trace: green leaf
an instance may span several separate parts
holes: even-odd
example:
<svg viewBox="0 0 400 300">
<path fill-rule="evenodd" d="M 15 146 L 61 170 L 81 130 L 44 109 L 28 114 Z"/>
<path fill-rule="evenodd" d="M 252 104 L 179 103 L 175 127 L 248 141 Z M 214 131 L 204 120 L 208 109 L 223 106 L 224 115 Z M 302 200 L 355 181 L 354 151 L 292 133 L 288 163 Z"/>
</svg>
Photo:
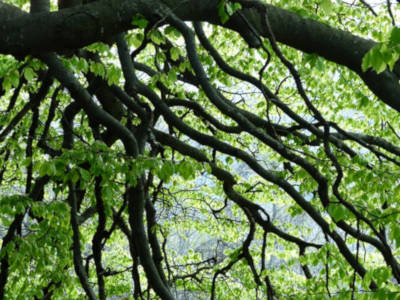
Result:
<svg viewBox="0 0 400 300">
<path fill-rule="evenodd" d="M 390 42 L 394 44 L 400 44 L 400 28 L 396 27 L 393 27 L 390 35 Z"/>
<path fill-rule="evenodd" d="M 56 175 L 59 176 L 63 175 L 65 173 L 66 167 L 67 162 L 64 159 L 60 158 L 61 159 L 56 159 L 54 164 L 55 164 L 56 171 Z"/>
<path fill-rule="evenodd" d="M 170 50 L 171 59 L 174 61 L 177 61 L 180 55 L 180 52 L 178 48 L 176 47 L 172 47 Z"/>
<path fill-rule="evenodd" d="M 320 2 L 320 6 L 323 11 L 327 14 L 330 14 L 331 13 L 333 8 L 333 4 L 332 4 L 331 0 L 323 0 Z"/>
<path fill-rule="evenodd" d="M 90 71 L 99 76 L 103 78 L 104 78 L 105 74 L 105 70 L 102 64 L 101 63 L 93 62 L 93 60 L 90 64 Z"/>
<path fill-rule="evenodd" d="M 22 161 L 21 166 L 22 166 L 26 167 L 32 163 L 32 157 L 28 157 L 26 158 Z"/>
<path fill-rule="evenodd" d="M 56 168 L 55 163 L 52 161 L 44 161 L 46 162 L 42 162 L 39 166 L 39 174 L 41 177 L 47 175 L 51 176 L 55 175 L 57 171 Z"/>
<path fill-rule="evenodd" d="M 33 70 L 32 68 L 28 67 L 27 66 L 24 70 L 24 75 L 25 79 L 29 82 L 33 80 L 35 78 L 36 74 Z"/>
<path fill-rule="evenodd" d="M 190 178 L 194 177 L 195 169 L 194 171 L 193 166 L 190 162 L 186 161 L 182 161 L 178 166 L 178 173 L 186 180 L 190 179 Z"/>
<path fill-rule="evenodd" d="M 136 186 L 137 182 L 137 178 L 135 173 L 133 172 L 129 172 L 127 176 L 128 176 L 128 179 L 130 186 Z"/>
<path fill-rule="evenodd" d="M 3 81 L 2 82 L 2 88 L 5 92 L 6 91 L 10 90 L 12 86 L 11 82 L 10 77 L 5 77 Z"/>
<path fill-rule="evenodd" d="M 362 95 L 359 103 L 359 107 L 361 108 L 366 107 L 369 103 L 370 102 L 369 98 L 364 95 Z"/>
<path fill-rule="evenodd" d="M 387 65 L 385 61 L 385 57 L 381 54 L 381 45 L 377 45 L 369 51 L 367 53 L 363 58 L 362 63 L 362 69 L 364 72 L 370 68 L 371 66 L 378 74 L 382 72 L 386 69 Z"/>
<path fill-rule="evenodd" d="M 18 70 L 14 70 L 10 73 L 9 77 L 11 82 L 11 84 L 13 87 L 17 87 L 19 83 L 20 77 L 19 72 Z"/>
<path fill-rule="evenodd" d="M 391 239 L 395 240 L 396 244 L 396 248 L 400 248 L 400 226 L 396 224 L 394 224 L 390 233 L 390 235 Z"/>
<path fill-rule="evenodd" d="M 180 37 L 180 33 L 177 29 L 172 26 L 168 26 L 164 29 L 164 33 L 169 36 L 177 38 Z"/>
<path fill-rule="evenodd" d="M 385 282 L 391 277 L 392 273 L 390 268 L 388 267 L 380 267 L 372 271 L 373 275 L 373 277 L 376 281 L 378 285 L 380 285 Z"/>
<path fill-rule="evenodd" d="M 131 24 L 143 29 L 143 28 L 147 27 L 147 26 L 149 22 L 145 17 L 139 14 L 137 14 L 137 15 L 133 17 Z"/>
<path fill-rule="evenodd" d="M 77 183 L 80 177 L 80 175 L 76 168 L 75 168 L 71 170 L 70 174 L 70 178 L 73 184 L 74 183 L 75 185 L 76 181 Z"/>
<path fill-rule="evenodd" d="M 390 62 L 389 60 L 388 64 L 390 71 L 393 71 L 394 67 L 400 56 L 400 53 L 396 52 L 392 52 L 392 56 Z"/>
<path fill-rule="evenodd" d="M 387 47 L 387 44 L 383 44 L 379 49 L 379 52 L 383 61 L 387 64 L 392 60 L 392 57 L 393 51 Z"/>
<path fill-rule="evenodd" d="M 240 3 L 226 2 L 225 5 L 225 10 L 228 15 L 228 16 L 232 16 L 237 10 L 241 9 L 241 5 Z"/>
<path fill-rule="evenodd" d="M 241 9 L 242 7 L 242 5 L 240 3 L 236 2 L 234 3 L 233 4 L 233 11 L 235 12 Z"/>
<path fill-rule="evenodd" d="M 229 16 L 227 12 L 225 10 L 225 1 L 223 0 L 219 2 L 217 6 L 218 12 L 218 14 L 220 18 L 221 23 L 224 24 L 229 20 Z"/>
<path fill-rule="evenodd" d="M 87 61 L 85 59 L 81 58 L 78 61 L 77 66 L 78 70 L 79 70 L 86 73 L 88 70 L 88 66 L 89 68 Z"/>
<path fill-rule="evenodd" d="M 175 169 L 173 163 L 170 161 L 166 161 L 162 166 L 160 171 L 159 174 L 160 179 L 165 180 L 163 181 L 168 181 L 169 179 L 173 174 Z"/>
<path fill-rule="evenodd" d="M 108 201 L 112 199 L 113 197 L 113 189 L 108 185 L 104 185 L 106 186 L 103 186 L 101 191 L 102 197 L 104 201 Z"/>
<path fill-rule="evenodd" d="M 336 222 L 337 222 L 344 219 L 346 216 L 347 212 L 346 208 L 341 205 L 337 204 L 330 204 L 327 209 L 328 212 L 334 220 Z"/>
<path fill-rule="evenodd" d="M 177 80 L 177 76 L 175 72 L 176 71 L 170 70 L 168 73 L 167 77 L 168 79 L 169 84 L 173 86 L 176 82 Z"/>
<path fill-rule="evenodd" d="M 382 72 L 386 69 L 387 65 L 385 62 L 384 58 L 380 53 L 373 55 L 372 66 L 372 67 L 378 74 Z"/>
<path fill-rule="evenodd" d="M 225 158 L 225 162 L 229 165 L 230 165 L 234 162 L 233 161 L 232 157 L 228 156 Z"/>
<path fill-rule="evenodd" d="M 240 247 L 236 249 L 230 252 L 229 252 L 228 256 L 231 260 L 232 261 L 236 261 L 241 254 L 243 249 L 241 248 L 243 247 Z"/>
<path fill-rule="evenodd" d="M 121 70 L 115 66 L 112 65 L 107 67 L 107 72 L 106 76 L 108 85 L 117 84 L 115 85 L 119 84 L 120 79 L 121 75 Z"/>
<path fill-rule="evenodd" d="M 204 163 L 203 167 L 205 171 L 209 174 L 212 174 L 212 168 L 210 164 L 208 163 Z"/>
<path fill-rule="evenodd" d="M 226 2 L 225 9 L 225 10 L 228 15 L 228 16 L 232 16 L 234 12 L 233 10 L 233 6 L 232 3 L 228 2 L 227 4 Z"/>
<path fill-rule="evenodd" d="M 150 32 L 149 30 L 148 36 L 156 45 L 160 45 L 164 43 L 165 43 L 165 39 L 162 35 L 158 30 L 151 30 Z"/>
<path fill-rule="evenodd" d="M 134 47 L 138 47 L 142 44 L 144 37 L 143 33 L 141 32 L 139 32 L 130 36 L 130 40 L 132 44 Z"/>
<path fill-rule="evenodd" d="M 90 173 L 86 170 L 82 168 L 79 168 L 79 172 L 82 179 L 86 182 L 90 181 L 90 177 L 91 177 Z"/>
</svg>

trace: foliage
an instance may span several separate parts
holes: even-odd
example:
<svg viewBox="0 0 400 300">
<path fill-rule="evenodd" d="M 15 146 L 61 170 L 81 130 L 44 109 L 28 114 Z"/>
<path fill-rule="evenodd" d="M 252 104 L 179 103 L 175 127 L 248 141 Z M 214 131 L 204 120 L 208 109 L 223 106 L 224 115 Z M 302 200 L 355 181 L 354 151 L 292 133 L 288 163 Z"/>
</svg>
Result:
<svg viewBox="0 0 400 300">
<path fill-rule="evenodd" d="M 369 6 L 364 0 L 351 5 L 344 1 L 318 0 L 256 2 L 219 0 L 208 10 L 215 14 L 204 24 L 189 21 L 208 18 L 179 19 L 180 6 L 168 8 L 164 5 L 175 1 L 148 1 L 153 7 L 137 11 L 118 34 L 99 38 L 81 47 L 64 47 L 56 52 L 42 51 L 0 55 L 0 251 L 0 299 L 207 299 L 400 299 L 400 254 L 399 109 L 386 105 L 365 75 L 390 77 L 395 74 L 400 52 L 400 28 L 395 26 L 398 4 Z M 272 31 L 274 17 L 267 12 L 274 7 L 281 13 L 291 12 L 306 23 L 311 19 L 334 37 L 336 27 L 354 38 L 354 42 L 371 46 L 365 51 L 360 51 L 357 66 L 346 65 L 347 60 L 325 51 L 310 53 L 297 37 L 281 38 Z M 35 1 L 22 1 L 3 1 L 26 11 Z M 234 23 L 238 22 L 257 40 L 253 46 Z M 94 14 L 95 5 L 84 0 L 78 8 Z M 261 14 L 257 24 L 249 18 L 256 12 Z M 58 11 L 55 1 L 51 1 L 50 10 Z M 75 7 L 62 9 L 77 14 Z M 290 39 L 300 49 L 290 47 Z M 259 24 L 266 32 L 259 32 Z"/>
</svg>

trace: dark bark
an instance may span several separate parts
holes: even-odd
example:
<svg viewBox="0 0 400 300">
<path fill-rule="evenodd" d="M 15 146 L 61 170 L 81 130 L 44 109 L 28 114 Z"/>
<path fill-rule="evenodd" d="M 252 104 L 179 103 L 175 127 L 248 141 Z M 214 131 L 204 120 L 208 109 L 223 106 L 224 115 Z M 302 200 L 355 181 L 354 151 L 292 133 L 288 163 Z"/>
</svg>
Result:
<svg viewBox="0 0 400 300">
<path fill-rule="evenodd" d="M 95 233 L 93 237 L 92 244 L 93 255 L 95 264 L 98 283 L 98 292 L 100 300 L 105 300 L 106 296 L 104 276 L 104 270 L 102 264 L 102 240 L 105 235 L 106 221 L 106 217 L 104 204 L 101 193 L 101 178 L 96 178 L 95 188 L 96 208 L 98 216 L 98 225 Z"/>
<path fill-rule="evenodd" d="M 135 187 L 129 187 L 127 194 L 128 200 L 129 222 L 136 245 L 138 245 L 137 249 L 140 260 L 145 272 L 150 285 L 162 299 L 170 300 L 174 299 L 167 285 L 162 279 L 166 277 L 159 270 L 151 254 L 149 243 L 145 230 L 144 223 L 144 214 L 146 202 L 146 196 L 144 180 L 143 176 L 140 176 Z M 126 81 L 128 92 L 134 92 L 140 84 L 135 74 L 132 62 L 129 54 L 129 50 L 124 37 L 121 33 L 117 38 L 118 53 L 122 68 Z M 138 151 L 142 154 L 144 150 L 144 146 L 147 138 L 147 132 L 138 131 L 136 135 L 137 139 Z M 127 149 L 127 154 L 135 157 L 138 155 Z M 145 126 L 145 131 L 148 130 L 146 122 L 143 122 Z"/>
<path fill-rule="evenodd" d="M 79 225 L 77 213 L 77 199 L 74 185 L 71 181 L 69 184 L 69 196 L 68 196 L 71 208 L 70 211 L 70 220 L 73 233 L 72 243 L 73 251 L 73 259 L 75 271 L 77 275 L 86 294 L 90 300 L 96 300 L 97 298 L 93 290 L 90 285 L 87 272 L 85 271 L 82 260 L 82 253 L 81 253 Z"/>
</svg>

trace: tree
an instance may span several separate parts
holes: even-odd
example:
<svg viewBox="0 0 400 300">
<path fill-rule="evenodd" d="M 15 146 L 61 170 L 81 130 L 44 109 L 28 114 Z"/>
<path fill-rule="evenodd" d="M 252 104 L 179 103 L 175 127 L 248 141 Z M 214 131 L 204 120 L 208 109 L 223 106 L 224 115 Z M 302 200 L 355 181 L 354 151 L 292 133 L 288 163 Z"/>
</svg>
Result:
<svg viewBox="0 0 400 300">
<path fill-rule="evenodd" d="M 12 0 L 0 2 L 0 113 L 1 204 L 0 299 L 157 299 L 244 299 L 365 298 L 394 297 L 399 294 L 400 270 L 399 261 L 400 227 L 398 216 L 400 211 L 399 156 L 400 67 L 397 63 L 400 51 L 400 30 L 395 26 L 396 4 L 372 6 L 365 1 L 353 2 L 322 0 L 285 1 L 221 0 L 110 0 L 86 1 Z"/>
</svg>

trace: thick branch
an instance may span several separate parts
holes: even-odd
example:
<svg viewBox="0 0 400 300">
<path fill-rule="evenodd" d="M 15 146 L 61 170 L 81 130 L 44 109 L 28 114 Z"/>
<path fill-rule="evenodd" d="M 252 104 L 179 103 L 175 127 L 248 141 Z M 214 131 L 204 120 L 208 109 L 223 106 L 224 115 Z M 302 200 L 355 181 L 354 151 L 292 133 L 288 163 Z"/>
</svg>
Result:
<svg viewBox="0 0 400 300">
<path fill-rule="evenodd" d="M 14 6 L 0 2 L 0 53 L 7 54 L 22 55 L 73 48 L 79 48 L 97 41 L 105 40 L 109 37 L 133 27 L 131 20 L 135 14 L 140 13 L 153 20 L 162 2 L 167 4 L 180 19 L 191 21 L 203 21 L 220 25 L 217 9 L 218 0 L 198 1 L 194 0 L 182 1 L 178 0 L 150 1 L 134 0 L 112 0 L 108 1 L 98 1 L 84 5 L 55 12 L 30 15 L 19 10 Z M 264 37 L 268 36 L 267 29 L 262 27 L 265 10 L 277 41 L 307 53 L 315 53 L 329 60 L 347 67 L 356 72 L 380 99 L 396 110 L 400 110 L 400 88 L 397 75 L 393 72 L 386 71 L 378 75 L 372 71 L 363 73 L 360 68 L 362 58 L 366 52 L 374 46 L 375 42 L 354 35 L 308 18 L 303 18 L 296 14 L 283 9 L 253 1 L 243 1 L 246 7 L 240 14 Z M 255 47 L 259 46 L 259 41 L 246 24 L 241 16 L 235 15 L 224 26 L 239 32 L 242 36 L 251 46 Z"/>
</svg>

